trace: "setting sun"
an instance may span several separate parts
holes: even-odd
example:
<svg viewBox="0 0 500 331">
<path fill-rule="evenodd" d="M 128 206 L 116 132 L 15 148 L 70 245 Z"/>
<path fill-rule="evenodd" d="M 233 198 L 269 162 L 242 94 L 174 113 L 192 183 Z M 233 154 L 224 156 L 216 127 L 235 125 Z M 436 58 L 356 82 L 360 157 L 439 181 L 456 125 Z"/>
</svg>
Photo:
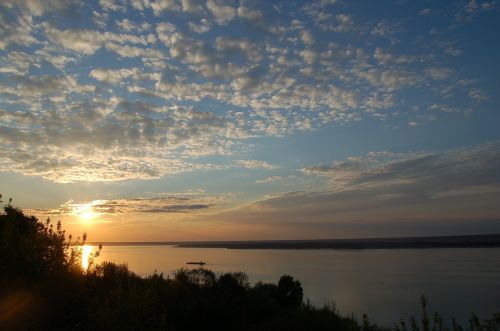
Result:
<svg viewBox="0 0 500 331">
<path fill-rule="evenodd" d="M 90 220 L 94 219 L 96 216 L 96 214 L 95 213 L 91 211 L 86 211 L 88 212 L 83 212 L 83 213 L 79 215 L 80 219 L 87 221 Z"/>
<path fill-rule="evenodd" d="M 74 205 L 72 206 L 73 210 L 73 214 L 78 217 L 81 221 L 89 221 L 93 220 L 99 216 L 99 212 L 98 214 L 94 209 L 94 207 L 95 201 L 92 202 L 84 204 L 80 204 Z"/>
</svg>

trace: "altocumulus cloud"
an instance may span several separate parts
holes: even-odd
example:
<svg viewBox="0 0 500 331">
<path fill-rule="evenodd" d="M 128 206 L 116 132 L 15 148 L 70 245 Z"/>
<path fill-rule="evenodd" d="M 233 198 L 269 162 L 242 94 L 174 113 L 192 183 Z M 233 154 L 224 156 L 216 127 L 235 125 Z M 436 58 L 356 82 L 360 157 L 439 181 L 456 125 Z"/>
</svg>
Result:
<svg viewBox="0 0 500 331">
<path fill-rule="evenodd" d="M 239 161 L 248 139 L 258 137 L 283 137 L 295 133 L 373 117 L 393 124 L 410 123 L 420 124 L 441 116 L 469 114 L 490 96 L 471 77 L 465 77 L 447 58 L 461 55 L 431 41 L 415 44 L 410 54 L 406 47 L 397 47 L 404 33 L 408 39 L 427 40 L 428 28 L 416 32 L 402 20 L 368 19 L 335 1 L 314 1 L 287 5 L 218 0 L 198 1 L 177 0 L 119 1 L 104 0 L 93 2 L 59 0 L 55 1 L 7 0 L 0 4 L 0 53 L 2 57 L 0 72 L 0 170 L 38 176 L 57 182 L 151 179 L 187 171 L 230 167 L 236 163 L 247 168 L 273 169 L 264 161 Z M 453 24 L 464 24 L 480 13 L 493 12 L 495 2 L 471 1 L 454 10 Z M 409 105 L 405 101 L 407 93 L 424 93 L 431 100 Z M 418 113 L 414 109 L 428 109 L 434 104 L 439 104 L 432 116 Z M 222 162 L 206 162 L 204 156 L 233 158 Z M 446 91 L 446 100 L 441 100 L 441 91 Z M 456 81 L 471 81 L 467 86 Z M 415 19 L 423 17 L 415 10 Z"/>
<path fill-rule="evenodd" d="M 211 113 L 198 111 L 192 108 L 176 107 L 156 107 L 150 104 L 138 102 L 134 103 L 116 99 L 108 100 L 83 101 L 64 106 L 64 112 L 54 113 L 42 110 L 38 113 L 10 112 L 0 109 L 6 125 L 0 126 L 0 137 L 4 143 L 0 148 L 0 154 L 2 170 L 14 171 L 29 175 L 37 175 L 59 182 L 84 181 L 109 181 L 136 178 L 146 179 L 189 170 L 221 167 L 217 165 L 192 163 L 185 160 L 186 156 L 213 153 L 222 153 L 226 148 L 226 119 Z"/>
</svg>

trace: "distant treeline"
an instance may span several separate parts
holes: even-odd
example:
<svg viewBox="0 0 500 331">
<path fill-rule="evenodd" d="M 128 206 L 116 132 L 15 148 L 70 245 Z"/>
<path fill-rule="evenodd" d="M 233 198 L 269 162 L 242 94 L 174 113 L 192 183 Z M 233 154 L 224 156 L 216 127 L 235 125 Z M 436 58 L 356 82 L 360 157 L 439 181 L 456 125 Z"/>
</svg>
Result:
<svg viewBox="0 0 500 331">
<path fill-rule="evenodd" d="M 141 277 L 128 270 L 127 266 L 106 262 L 99 264 L 91 262 L 88 270 L 83 270 L 81 264 L 81 247 L 85 242 L 87 236 L 74 240 L 66 235 L 59 222 L 54 226 L 50 221 L 42 222 L 34 217 L 27 216 L 9 204 L 0 215 L 0 330 L 219 330 L 304 330 L 395 331 L 500 330 L 500 314 L 495 315 L 489 320 L 481 320 L 472 314 L 468 326 L 462 327 L 452 321 L 446 324 L 438 314 L 429 315 L 426 309 L 427 299 L 422 298 L 422 317 L 401 321 L 394 315 L 395 325 L 386 327 L 378 326 L 370 322 L 366 315 L 359 319 L 340 315 L 334 306 L 326 305 L 320 308 L 303 301 L 303 290 L 299 281 L 288 275 L 282 276 L 277 283 L 258 283 L 251 285 L 246 274 L 241 272 L 217 274 L 205 269 L 179 270 L 170 278 L 156 273 L 147 277 Z"/>
<path fill-rule="evenodd" d="M 344 239 L 299 240 L 278 240 L 256 241 L 208 241 L 186 242 L 107 242 L 102 244 L 106 246 L 123 246 L 164 245 L 169 245 L 186 248 L 216 248 L 239 249 L 326 249 L 349 250 L 376 249 L 399 249 L 422 248 L 469 248 L 492 247 L 500 247 L 500 234 L 492 234 L 488 235 L 439 236 L 427 237 L 382 238 Z"/>
</svg>

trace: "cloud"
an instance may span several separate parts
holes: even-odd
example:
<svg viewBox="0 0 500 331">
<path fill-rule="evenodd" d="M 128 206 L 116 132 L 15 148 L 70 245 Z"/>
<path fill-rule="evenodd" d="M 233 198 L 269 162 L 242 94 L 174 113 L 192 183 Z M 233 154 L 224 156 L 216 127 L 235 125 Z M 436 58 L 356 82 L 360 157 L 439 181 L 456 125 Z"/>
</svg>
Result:
<svg viewBox="0 0 500 331">
<path fill-rule="evenodd" d="M 412 31 L 405 29 L 405 22 L 378 17 L 368 21 L 348 6 L 332 6 L 324 0 L 290 7 L 290 14 L 270 4 L 216 0 L 201 1 L 189 0 L 120 1 L 103 0 L 89 5 L 80 1 L 2 1 L 0 15 L 0 51 L 3 55 L 0 70 L 0 108 L 5 119 L 0 127 L 2 156 L 1 169 L 58 181 L 138 179 L 155 178 L 179 172 L 224 167 L 220 164 L 203 163 L 201 156 L 234 155 L 245 146 L 253 148 L 249 139 L 260 137 L 284 137 L 299 132 L 331 129 L 334 125 L 360 121 L 370 117 L 392 127 L 425 125 L 431 118 L 437 120 L 446 116 L 462 116 L 482 107 L 491 99 L 488 86 L 479 79 L 465 79 L 458 65 L 449 61 L 449 55 L 459 55 L 460 42 L 447 41 L 437 46 L 425 38 L 410 48 L 401 48 L 395 36 L 399 34 L 413 38 Z M 488 12 L 493 3 L 467 2 L 467 12 Z M 428 96 L 425 101 L 407 97 L 415 94 Z M 73 9 L 78 9 L 81 16 L 70 16 Z M 91 155 L 87 161 L 82 150 Z M 337 33 L 346 34 L 339 39 Z M 379 38 L 389 38 L 389 43 Z"/>
<path fill-rule="evenodd" d="M 130 78 L 136 81 L 139 80 L 153 80 L 160 81 L 160 74 L 146 74 L 138 68 L 134 68 L 112 69 L 106 69 L 98 68 L 90 71 L 89 76 L 99 81 L 115 85 L 123 83 Z"/>
<path fill-rule="evenodd" d="M 22 14 L 18 16 L 12 16 L 8 15 L 0 10 L 0 50 L 7 48 L 11 44 L 17 44 L 27 46 L 38 43 L 38 41 L 33 35 L 33 20 L 30 15 Z"/>
<path fill-rule="evenodd" d="M 260 10 L 256 9 L 252 9 L 244 6 L 240 6 L 237 11 L 238 17 L 255 25 L 255 26 L 264 27 L 264 16 Z"/>
<path fill-rule="evenodd" d="M 480 102 L 484 101 L 489 99 L 488 95 L 483 91 L 479 89 L 475 88 L 473 88 L 468 92 L 468 96 L 474 100 Z"/>
<path fill-rule="evenodd" d="M 378 22 L 375 27 L 371 30 L 371 35 L 381 38 L 388 38 L 394 42 L 396 42 L 395 41 L 394 37 L 397 33 L 402 32 L 403 28 L 399 22 L 392 22 L 385 20 Z"/>
<path fill-rule="evenodd" d="M 488 1 L 468 0 L 463 7 L 459 9 L 455 16 L 458 21 L 469 21 L 473 19 L 477 15 L 481 12 L 485 12 L 493 10 L 496 8 L 496 1 Z"/>
<path fill-rule="evenodd" d="M 383 152 L 371 153 L 363 157 L 352 157 L 345 161 L 338 161 L 326 166 L 311 167 L 303 169 L 305 173 L 320 175 L 330 179 L 333 187 L 343 191 L 388 191 L 392 193 L 404 194 L 410 203 L 412 198 L 417 203 L 424 199 L 429 199 L 441 195 L 445 192 L 467 192 L 471 194 L 480 194 L 489 190 L 474 190 L 478 186 L 496 187 L 500 189 L 500 177 L 494 169 L 500 165 L 500 141 L 471 148 L 454 150 L 442 154 L 422 153 L 397 153 Z"/>
<path fill-rule="evenodd" d="M 211 204 L 207 203 L 207 199 L 203 200 L 198 198 L 169 196 L 170 197 L 152 198 L 120 199 L 112 200 L 104 200 L 99 203 L 94 205 L 93 208 L 96 212 L 109 214 L 118 213 L 189 213 L 210 208 Z"/>
<path fill-rule="evenodd" d="M 198 0 L 182 0 L 181 2 L 182 8 L 184 12 L 195 13 L 199 13 L 203 11 L 202 1 Z"/>
<path fill-rule="evenodd" d="M 236 9 L 230 6 L 222 4 L 219 1 L 215 0 L 207 0 L 207 1 L 206 5 L 208 10 L 212 13 L 216 21 L 219 25 L 224 25 L 228 23 L 235 17 L 236 13 Z"/>
<path fill-rule="evenodd" d="M 255 183 L 261 184 L 265 184 L 279 181 L 283 180 L 283 177 L 279 176 L 271 176 L 266 178 L 260 179 L 255 181 Z"/>
<path fill-rule="evenodd" d="M 210 209 L 217 208 L 217 204 L 224 204 L 225 195 L 210 195 L 201 193 L 193 194 L 187 194 L 167 195 L 162 195 L 158 197 L 142 198 L 132 198 L 104 199 L 78 202 L 73 200 L 66 201 L 57 208 L 49 209 L 42 209 L 30 210 L 30 212 L 40 215 L 61 217 L 68 216 L 78 217 L 85 213 L 92 213 L 97 220 L 127 214 L 157 213 L 172 214 L 186 214 L 195 215 L 205 213 Z"/>
<path fill-rule="evenodd" d="M 191 22 L 188 23 L 189 29 L 197 33 L 205 33 L 209 31 L 211 27 L 206 19 L 202 19 L 199 24 L 198 24 Z"/>
<path fill-rule="evenodd" d="M 95 53 L 99 49 L 106 43 L 112 43 L 107 45 L 113 45 L 126 43 L 139 44 L 145 45 L 147 43 L 145 39 L 131 34 L 118 34 L 111 32 L 102 32 L 86 29 L 72 29 L 60 30 L 48 24 L 43 24 L 46 36 L 50 41 L 67 49 L 88 55 Z"/>
<path fill-rule="evenodd" d="M 121 29 L 126 32 L 136 31 L 137 32 L 142 32 L 147 31 L 151 29 L 151 25 L 147 22 L 143 22 L 139 24 L 129 20 L 129 19 L 125 18 L 120 21 L 118 20 L 115 21 L 117 26 Z"/>
<path fill-rule="evenodd" d="M 179 3 L 175 0 L 155 0 L 151 1 L 150 5 L 153 10 L 155 16 L 160 16 L 163 11 L 179 11 L 181 7 L 180 7 Z"/>
<path fill-rule="evenodd" d="M 316 60 L 318 56 L 316 52 L 309 50 L 304 50 L 299 53 L 299 54 L 307 64 L 313 64 Z"/>
<path fill-rule="evenodd" d="M 261 56 L 259 47 L 255 44 L 245 38 L 217 37 L 216 40 L 216 49 L 220 51 L 229 53 L 228 55 L 233 52 L 238 52 L 245 55 L 247 59 L 253 62 L 257 62 L 261 60 L 262 56 Z M 230 56 L 224 56 L 225 59 Z"/>
<path fill-rule="evenodd" d="M 218 85 L 211 83 L 198 84 L 194 83 L 188 84 L 180 82 L 158 82 L 156 85 L 156 95 L 167 100 L 179 100 L 177 101 L 188 100 L 199 101 L 206 97 L 210 97 L 214 99 L 224 99 L 226 96 L 227 88 L 222 85 Z"/>
<path fill-rule="evenodd" d="M 494 223 L 500 221 L 500 208 L 497 202 L 500 196 L 500 176 L 498 170 L 500 163 L 500 141 L 474 147 L 452 150 L 442 153 L 397 153 L 383 152 L 371 153 L 362 157 L 352 157 L 345 161 L 340 161 L 324 166 L 318 166 L 302 169 L 306 173 L 320 176 L 330 179 L 329 186 L 310 191 L 297 191 L 278 194 L 256 201 L 233 211 L 215 215 L 219 219 L 230 219 L 239 215 L 240 222 L 271 224 L 279 229 L 281 224 L 290 229 L 299 226 L 309 227 L 312 229 L 329 226 L 329 235 L 338 236 L 347 228 L 356 230 L 357 235 L 369 228 L 368 233 L 383 235 L 409 235 L 408 228 L 421 233 L 446 228 L 448 233 L 455 223 L 458 227 L 457 231 L 474 228 L 474 224 L 489 220 Z"/>
<path fill-rule="evenodd" d="M 405 55 L 396 56 L 390 53 L 386 52 L 382 49 L 378 47 L 375 50 L 373 57 L 380 63 L 385 65 L 392 64 L 397 64 L 410 63 L 416 61 L 415 57 L 411 56 Z"/>
<path fill-rule="evenodd" d="M 188 162 L 183 158 L 209 154 L 226 153 L 228 148 L 227 120 L 208 112 L 201 112 L 191 108 L 174 107 L 170 108 L 156 106 L 146 103 L 114 99 L 89 102 L 75 102 L 56 113 L 48 113 L 44 111 L 35 112 L 30 116 L 24 117 L 19 113 L 12 111 L 4 111 L 13 122 L 7 122 L 0 126 L 0 140 L 4 143 L 0 147 L 0 170 L 38 176 L 57 182 L 92 181 L 112 181 L 132 179 L 150 179 L 176 173 L 210 168 L 215 169 L 222 166 L 214 164 Z M 28 80 L 20 85 L 16 92 L 40 97 L 54 95 L 63 89 L 77 90 L 83 87 L 66 79 L 46 77 L 45 78 Z"/>
<path fill-rule="evenodd" d="M 130 58 L 143 56 L 142 55 L 146 52 L 143 48 L 126 45 L 121 45 L 113 43 L 106 43 L 105 48 L 116 53 L 122 57 L 130 57 Z"/>
<path fill-rule="evenodd" d="M 68 49 L 85 54 L 91 54 L 95 53 L 98 49 L 102 47 L 103 41 L 101 37 L 102 35 L 98 32 L 90 30 L 67 30 L 63 31 L 47 26 L 46 33 L 48 39 Z"/>
<path fill-rule="evenodd" d="M 270 164 L 270 163 L 264 161 L 256 160 L 239 160 L 235 162 L 240 166 L 251 169 L 262 169 L 271 170 L 279 168 L 278 166 Z"/>
<path fill-rule="evenodd" d="M 457 108 L 451 107 L 445 104 L 431 104 L 428 109 L 432 111 L 438 110 L 442 112 L 449 113 L 458 113 L 459 111 L 459 109 Z"/>
<path fill-rule="evenodd" d="M 370 173 L 385 171 L 387 167 L 387 165 L 423 157 L 426 155 L 422 152 L 418 153 L 411 152 L 409 153 L 394 153 L 386 151 L 380 152 L 372 152 L 366 155 L 367 156 L 350 157 L 345 161 L 335 161 L 329 165 L 323 165 L 301 169 L 304 173 L 318 175 L 328 177 L 332 181 L 332 185 L 340 187 L 351 184 L 356 180 Z"/>
<path fill-rule="evenodd" d="M 107 23 L 109 14 L 107 13 L 109 12 L 99 12 L 94 10 L 92 13 L 94 22 L 99 28 L 104 29 L 106 28 Z"/>
<path fill-rule="evenodd" d="M 463 54 L 463 51 L 460 49 L 452 47 L 449 47 L 445 49 L 446 54 L 453 56 L 459 56 Z"/>
<path fill-rule="evenodd" d="M 79 5 L 81 1 L 59 0 L 4 0 L 0 6 L 4 6 L 10 9 L 19 8 L 34 16 L 43 16 L 46 12 L 57 11 L 62 11 L 75 4 Z"/>
<path fill-rule="evenodd" d="M 149 1 L 139 0 L 130 0 L 131 7 L 137 10 L 142 12 L 145 8 L 150 6 L 150 2 Z"/>
<path fill-rule="evenodd" d="M 118 3 L 118 1 L 114 0 L 99 0 L 99 4 L 103 10 L 108 11 L 126 11 L 126 6 L 122 4 Z"/>
<path fill-rule="evenodd" d="M 72 93 L 86 93 L 93 92 L 96 86 L 79 84 L 75 78 L 70 76 L 62 76 L 43 75 L 39 76 L 29 76 L 20 80 L 16 87 L 16 91 L 11 92 L 26 101 L 32 100 L 35 98 L 66 95 Z"/>
<path fill-rule="evenodd" d="M 6 65 L 0 68 L 0 73 L 4 73 L 20 75 L 24 75 L 29 71 L 30 67 L 34 65 L 38 65 L 37 60 L 34 56 L 23 52 L 14 51 L 7 53 L 7 62 L 11 65 Z"/>
<path fill-rule="evenodd" d="M 437 80 L 441 80 L 446 79 L 452 75 L 453 74 L 453 70 L 446 68 L 433 67 L 431 68 L 426 69 L 426 74 L 430 76 L 432 79 Z"/>
<path fill-rule="evenodd" d="M 376 87 L 381 87 L 389 91 L 393 91 L 401 89 L 405 87 L 416 85 L 421 81 L 421 78 L 415 74 L 409 71 L 400 70 L 396 69 L 382 69 L 370 68 L 370 69 L 357 72 L 358 76 L 367 80 L 371 84 Z M 442 73 L 436 73 L 432 72 L 438 77 L 444 77 L 442 76 L 437 76 Z"/>
<path fill-rule="evenodd" d="M 307 45 L 311 45 L 315 43 L 315 39 L 312 33 L 311 32 L 306 30 L 307 31 L 302 31 L 300 36 L 303 43 Z"/>
<path fill-rule="evenodd" d="M 425 8 L 423 9 L 418 12 L 419 14 L 419 15 L 423 16 L 427 16 L 431 14 L 432 12 L 431 8 Z"/>
</svg>

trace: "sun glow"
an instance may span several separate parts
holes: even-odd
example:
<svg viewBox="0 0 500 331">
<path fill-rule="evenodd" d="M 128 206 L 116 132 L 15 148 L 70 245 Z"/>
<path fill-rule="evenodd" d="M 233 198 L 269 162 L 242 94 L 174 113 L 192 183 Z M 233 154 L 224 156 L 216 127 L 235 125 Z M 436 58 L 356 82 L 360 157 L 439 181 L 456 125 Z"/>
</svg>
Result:
<svg viewBox="0 0 500 331">
<path fill-rule="evenodd" d="M 81 247 L 81 261 L 82 267 L 85 271 L 86 270 L 88 269 L 90 260 L 93 253 L 93 247 L 88 245 L 85 245 Z"/>
<path fill-rule="evenodd" d="M 100 215 L 94 210 L 94 206 L 97 202 L 94 202 L 96 201 L 84 204 L 73 205 L 73 214 L 78 217 L 81 221 L 86 221 L 84 222 L 90 221 L 95 219 Z"/>
<path fill-rule="evenodd" d="M 86 221 L 94 219 L 96 216 L 96 214 L 94 212 L 90 211 L 86 212 L 84 212 L 79 215 L 79 216 L 81 219 Z"/>
</svg>

